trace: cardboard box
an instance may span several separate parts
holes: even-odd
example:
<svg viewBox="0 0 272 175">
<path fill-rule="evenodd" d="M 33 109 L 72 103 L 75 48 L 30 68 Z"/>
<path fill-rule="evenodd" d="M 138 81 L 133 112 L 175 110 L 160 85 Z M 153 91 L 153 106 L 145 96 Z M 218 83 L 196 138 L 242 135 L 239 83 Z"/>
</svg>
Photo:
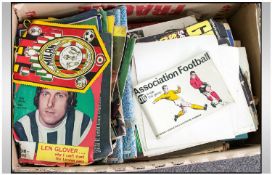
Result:
<svg viewBox="0 0 272 175">
<path fill-rule="evenodd" d="M 260 4 L 252 3 L 170 3 L 139 3 L 135 4 L 129 3 L 122 3 L 127 5 L 128 13 L 128 23 L 137 23 L 137 21 L 146 22 L 162 21 L 173 19 L 191 14 L 195 14 L 198 18 L 205 19 L 212 17 L 219 18 L 227 18 L 233 32 L 235 40 L 241 40 L 241 44 L 246 47 L 250 67 L 253 93 L 261 102 L 261 64 L 260 29 L 261 22 L 260 15 L 261 11 Z M 21 166 L 18 162 L 14 141 L 12 143 L 12 171 L 15 172 L 98 172 L 123 172 L 142 171 L 152 169 L 163 168 L 212 161 L 256 155 L 261 154 L 261 103 L 257 106 L 260 124 L 258 132 L 250 133 L 249 138 L 243 146 L 236 149 L 231 149 L 225 152 L 209 153 L 197 155 L 183 155 L 165 158 L 163 157 L 150 160 L 140 160 L 135 162 L 113 165 L 94 165 L 86 166 L 64 167 L 55 167 Z M 122 4 L 118 3 L 109 4 L 87 3 L 53 3 L 32 3 L 20 4 L 13 4 L 12 11 L 12 41 L 14 41 L 18 20 L 22 20 L 27 18 L 60 17 L 71 15 L 92 8 L 96 8 L 101 6 L 104 8 L 108 8 Z"/>
</svg>

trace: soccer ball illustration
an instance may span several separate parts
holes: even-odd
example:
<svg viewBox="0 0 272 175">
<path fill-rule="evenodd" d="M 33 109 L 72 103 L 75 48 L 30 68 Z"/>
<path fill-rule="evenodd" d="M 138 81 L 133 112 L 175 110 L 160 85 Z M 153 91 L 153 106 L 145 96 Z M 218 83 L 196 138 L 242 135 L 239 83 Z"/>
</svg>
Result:
<svg viewBox="0 0 272 175">
<path fill-rule="evenodd" d="M 34 27 L 31 27 L 28 31 L 29 34 L 33 36 L 39 36 L 42 32 L 41 28 L 37 26 L 32 26 Z"/>
<path fill-rule="evenodd" d="M 85 38 L 83 39 L 89 43 L 94 39 L 95 35 L 92 30 L 87 30 L 84 34 L 83 38 Z"/>
</svg>

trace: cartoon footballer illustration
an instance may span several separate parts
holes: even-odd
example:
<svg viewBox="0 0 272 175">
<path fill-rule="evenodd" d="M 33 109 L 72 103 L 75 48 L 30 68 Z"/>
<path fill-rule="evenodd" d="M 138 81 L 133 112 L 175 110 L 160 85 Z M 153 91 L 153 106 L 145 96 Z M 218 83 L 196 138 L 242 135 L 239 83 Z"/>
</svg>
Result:
<svg viewBox="0 0 272 175">
<path fill-rule="evenodd" d="M 162 88 L 164 92 L 163 94 L 156 98 L 155 99 L 153 102 L 153 104 L 154 104 L 159 101 L 163 99 L 168 100 L 174 102 L 175 105 L 179 107 L 180 107 L 181 110 L 179 111 L 177 115 L 174 116 L 174 121 L 177 121 L 178 118 L 182 116 L 187 112 L 186 108 L 189 107 L 196 110 L 207 110 L 207 104 L 206 104 L 203 106 L 195 104 L 192 104 L 184 100 L 184 99 L 177 95 L 177 94 L 181 93 L 181 88 L 182 87 L 178 86 L 177 90 L 168 90 L 168 86 L 167 85 L 163 85 Z"/>
<path fill-rule="evenodd" d="M 199 90 L 201 94 L 205 95 L 210 102 L 211 100 L 211 106 L 215 107 L 219 104 L 222 104 L 222 100 L 219 96 L 215 91 L 211 89 L 211 87 L 208 83 L 204 82 L 202 82 L 195 72 L 196 71 L 191 71 L 190 74 L 190 83 L 192 87 Z"/>
</svg>

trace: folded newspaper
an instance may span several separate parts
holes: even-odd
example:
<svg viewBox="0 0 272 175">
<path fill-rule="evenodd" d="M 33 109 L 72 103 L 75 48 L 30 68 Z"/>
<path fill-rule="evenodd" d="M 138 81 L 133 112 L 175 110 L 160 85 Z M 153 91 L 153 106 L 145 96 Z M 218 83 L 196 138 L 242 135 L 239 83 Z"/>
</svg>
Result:
<svg viewBox="0 0 272 175">
<path fill-rule="evenodd" d="M 233 102 L 233 98 L 230 94 L 224 81 L 213 62 L 207 51 L 202 54 L 187 60 L 179 64 L 175 67 L 161 74 L 139 84 L 134 88 L 134 92 L 146 115 L 156 137 L 159 137 L 175 129 L 202 117 L 207 116 L 211 113 Z"/>
</svg>

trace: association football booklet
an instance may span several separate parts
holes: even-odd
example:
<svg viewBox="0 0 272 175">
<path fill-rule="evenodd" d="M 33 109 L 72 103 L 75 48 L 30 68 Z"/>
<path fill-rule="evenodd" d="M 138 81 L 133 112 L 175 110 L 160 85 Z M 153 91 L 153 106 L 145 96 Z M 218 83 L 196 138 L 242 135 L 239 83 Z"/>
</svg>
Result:
<svg viewBox="0 0 272 175">
<path fill-rule="evenodd" d="M 205 52 L 201 54 L 186 60 L 175 67 L 152 78 L 139 84 L 134 88 L 134 92 L 146 115 L 156 137 L 159 137 L 179 127 L 181 127 L 185 124 L 207 115 L 233 102 L 233 100 L 226 86 L 224 81 L 213 62 L 213 61 L 208 52 Z"/>
</svg>

